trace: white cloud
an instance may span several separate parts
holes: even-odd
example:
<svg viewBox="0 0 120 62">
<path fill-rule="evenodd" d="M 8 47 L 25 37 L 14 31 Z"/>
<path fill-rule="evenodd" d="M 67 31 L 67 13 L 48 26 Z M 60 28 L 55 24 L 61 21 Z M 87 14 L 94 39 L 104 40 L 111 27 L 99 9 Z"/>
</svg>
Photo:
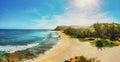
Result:
<svg viewBox="0 0 120 62">
<path fill-rule="evenodd" d="M 95 10 L 100 8 L 102 3 L 102 0 L 72 0 L 71 5 L 76 8 L 79 8 L 83 10 L 89 10 L 90 11 L 91 10 Z"/>
<path fill-rule="evenodd" d="M 49 29 L 54 28 L 58 25 L 55 20 L 47 20 L 45 15 L 44 17 L 43 15 L 42 19 L 34 20 L 35 25 L 29 28 L 38 29 Z"/>
<path fill-rule="evenodd" d="M 38 20 L 34 20 L 37 21 L 35 26 L 31 27 L 34 28 L 54 28 L 58 25 L 77 25 L 88 26 L 93 24 L 94 23 L 98 22 L 102 23 L 106 22 L 110 23 L 114 21 L 116 19 L 114 19 L 107 14 L 108 13 L 104 12 L 101 11 L 102 7 L 101 9 L 102 4 L 102 0 L 70 0 L 68 7 L 66 7 L 66 10 L 64 14 L 60 15 L 54 15 L 53 19 L 51 20 L 44 19 L 46 18 L 44 17 L 45 18 Z"/>
</svg>

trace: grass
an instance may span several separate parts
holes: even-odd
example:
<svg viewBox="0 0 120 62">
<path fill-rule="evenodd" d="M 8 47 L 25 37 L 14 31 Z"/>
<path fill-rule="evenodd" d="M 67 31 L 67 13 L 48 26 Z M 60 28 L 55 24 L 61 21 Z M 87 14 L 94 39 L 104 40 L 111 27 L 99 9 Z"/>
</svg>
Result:
<svg viewBox="0 0 120 62">
<path fill-rule="evenodd" d="M 91 41 L 86 38 L 77 38 L 82 42 L 84 42 Z"/>
<path fill-rule="evenodd" d="M 103 45 L 103 47 L 110 47 L 119 46 L 113 41 L 102 39 L 101 41 Z M 96 46 L 96 44 L 97 40 L 90 40 L 86 38 L 77 38 L 81 41 L 79 42 L 90 42 L 92 46 Z"/>
<path fill-rule="evenodd" d="M 103 45 L 103 47 L 110 47 L 119 46 L 112 41 L 102 40 L 101 41 Z M 91 42 L 90 41 L 91 45 L 97 46 L 96 45 L 97 40 L 95 40 Z"/>
<path fill-rule="evenodd" d="M 96 40 L 90 42 L 92 46 L 96 46 Z"/>
<path fill-rule="evenodd" d="M 91 41 L 86 38 L 77 38 L 77 36 L 75 35 L 70 35 L 71 38 L 76 38 L 80 40 L 82 42 Z"/>
<path fill-rule="evenodd" d="M 71 38 L 77 38 L 77 36 L 75 35 L 70 35 Z"/>
<path fill-rule="evenodd" d="M 101 41 L 103 45 L 103 47 L 111 47 L 118 46 L 118 44 L 117 44 L 113 41 L 107 39 L 106 41 L 106 39 L 102 39 Z M 75 35 L 71 35 L 70 34 L 71 38 L 75 38 L 79 39 L 80 42 L 90 42 L 92 46 L 96 46 L 96 44 L 97 40 L 90 40 L 86 38 L 77 38 L 77 36 Z"/>
<path fill-rule="evenodd" d="M 116 44 L 115 43 L 106 41 L 102 41 L 104 47 L 113 47 L 118 45 Z"/>
</svg>

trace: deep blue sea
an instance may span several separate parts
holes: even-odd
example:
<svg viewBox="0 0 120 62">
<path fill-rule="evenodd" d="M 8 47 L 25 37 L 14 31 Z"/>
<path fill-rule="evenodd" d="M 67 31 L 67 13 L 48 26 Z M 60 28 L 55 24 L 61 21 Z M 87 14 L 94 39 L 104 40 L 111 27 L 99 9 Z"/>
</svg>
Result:
<svg viewBox="0 0 120 62">
<path fill-rule="evenodd" d="M 58 40 L 57 40 L 59 36 L 59 34 L 53 31 L 47 30 L 36 30 L 28 29 L 30 30 L 24 29 L 0 29 L 0 51 L 15 52 L 13 51 L 24 50 L 25 49 L 34 47 L 38 45 L 42 45 L 47 43 L 47 45 L 51 45 L 51 46 L 55 44 Z"/>
</svg>

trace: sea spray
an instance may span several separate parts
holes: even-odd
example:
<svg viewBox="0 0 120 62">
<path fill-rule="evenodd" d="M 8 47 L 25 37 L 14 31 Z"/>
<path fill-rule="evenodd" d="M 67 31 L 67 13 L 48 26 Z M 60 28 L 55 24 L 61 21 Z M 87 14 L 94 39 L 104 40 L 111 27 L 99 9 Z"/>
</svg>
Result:
<svg viewBox="0 0 120 62">
<path fill-rule="evenodd" d="M 58 33 L 53 31 L 42 31 L 42 34 L 41 31 L 34 31 L 34 34 L 31 30 L 29 34 L 28 32 L 26 36 L 24 35 L 23 37 L 19 36 L 21 37 L 18 36 L 17 38 L 19 39 L 22 38 L 22 40 L 27 38 L 28 40 L 31 36 L 32 35 L 34 37 L 38 37 L 36 38 L 40 37 L 41 38 L 42 37 L 44 39 L 36 41 L 31 43 L 28 43 L 26 46 L 26 44 L 24 45 L 20 44 L 22 45 L 15 44 L 17 45 L 0 45 L 3 47 L 0 49 L 7 52 L 7 57 L 10 58 L 12 57 L 14 59 L 9 59 L 10 60 L 17 61 L 18 62 L 24 59 L 31 59 L 38 56 L 40 54 L 44 54 L 44 53 L 52 48 L 53 48 L 53 46 L 57 44 L 59 40 L 60 37 Z M 2 58 L 4 59 L 8 60 L 6 58 Z M 36 33 L 40 32 L 39 33 L 39 34 Z M 16 59 L 18 60 L 13 60 Z M 11 39 L 10 37 L 9 39 Z M 27 36 L 29 37 L 26 37 Z"/>
</svg>

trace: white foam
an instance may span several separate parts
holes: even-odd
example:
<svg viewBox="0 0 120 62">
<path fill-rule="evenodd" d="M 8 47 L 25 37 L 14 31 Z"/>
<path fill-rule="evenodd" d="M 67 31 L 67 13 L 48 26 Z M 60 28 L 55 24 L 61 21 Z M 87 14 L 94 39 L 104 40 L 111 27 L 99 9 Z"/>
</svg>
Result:
<svg viewBox="0 0 120 62">
<path fill-rule="evenodd" d="M 30 48 L 38 45 L 40 43 L 34 43 L 36 44 L 31 44 L 19 46 L 0 46 L 0 51 L 4 51 L 10 53 L 12 53 L 16 51 L 24 50 L 28 48 Z"/>
</svg>

